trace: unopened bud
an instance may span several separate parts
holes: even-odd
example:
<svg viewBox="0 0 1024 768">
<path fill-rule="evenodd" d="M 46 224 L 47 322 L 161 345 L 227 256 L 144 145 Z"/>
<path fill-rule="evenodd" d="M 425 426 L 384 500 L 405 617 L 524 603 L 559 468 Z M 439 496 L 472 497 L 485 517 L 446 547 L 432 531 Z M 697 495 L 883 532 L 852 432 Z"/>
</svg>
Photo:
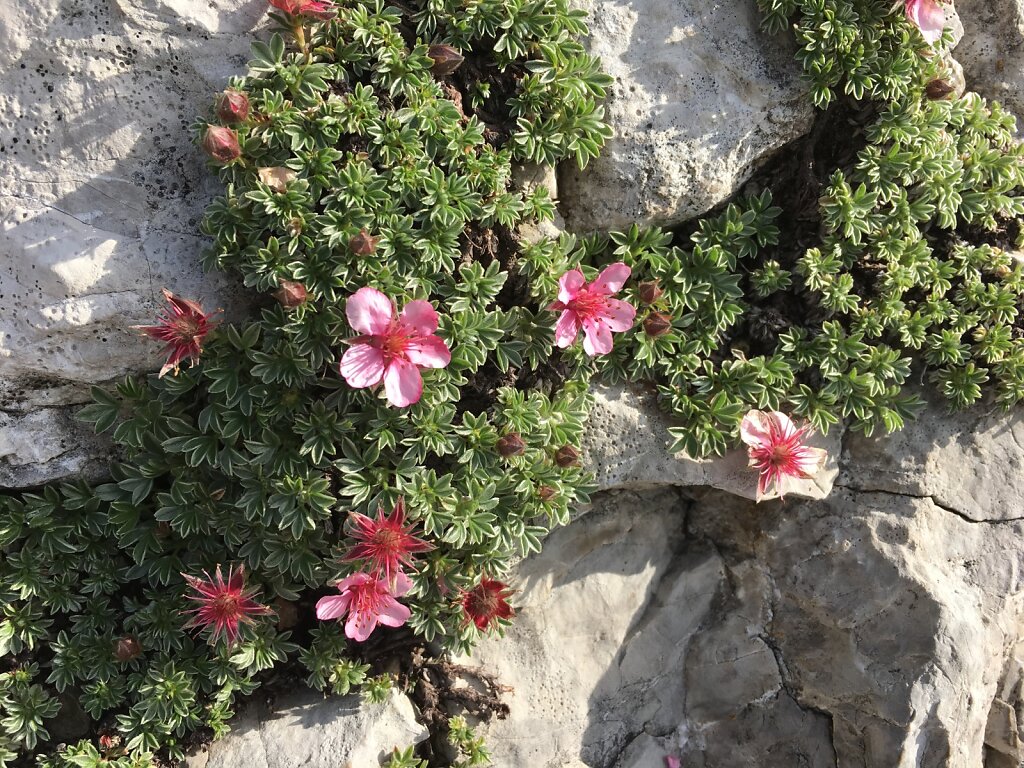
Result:
<svg viewBox="0 0 1024 768">
<path fill-rule="evenodd" d="M 376 249 L 379 238 L 371 236 L 365 229 L 361 229 L 359 233 L 350 239 L 349 244 L 350 250 L 357 255 L 366 256 L 374 253 Z"/>
<path fill-rule="evenodd" d="M 672 328 L 672 319 L 669 315 L 659 312 L 652 312 L 643 322 L 643 327 L 647 336 L 654 338 L 668 333 Z"/>
<path fill-rule="evenodd" d="M 555 463 L 562 468 L 567 468 L 579 465 L 579 454 L 576 449 L 569 445 L 564 445 L 555 452 Z"/>
<path fill-rule="evenodd" d="M 125 636 L 116 640 L 114 644 L 114 655 L 117 660 L 121 662 L 127 662 L 139 657 L 142 653 L 142 648 L 138 640 L 132 636 Z"/>
<path fill-rule="evenodd" d="M 154 532 L 157 538 L 165 538 L 171 535 L 172 529 L 169 523 L 165 521 L 157 521 Z"/>
<path fill-rule="evenodd" d="M 427 54 L 432 62 L 431 72 L 438 77 L 443 77 L 454 73 L 461 65 L 464 61 L 464 57 L 454 48 L 446 44 L 429 45 Z"/>
<path fill-rule="evenodd" d="M 292 217 L 287 224 L 287 231 L 290 236 L 294 238 L 299 236 L 303 230 L 304 222 L 301 217 Z"/>
<path fill-rule="evenodd" d="M 285 308 L 294 308 L 306 302 L 308 295 L 305 286 L 301 283 L 284 280 L 281 280 L 279 289 L 273 293 L 274 298 Z"/>
<path fill-rule="evenodd" d="M 235 131 L 227 127 L 208 125 L 203 139 L 202 146 L 205 152 L 216 161 L 222 164 L 230 163 L 241 156 L 241 149 Z"/>
<path fill-rule="evenodd" d="M 549 501 L 556 495 L 556 491 L 552 486 L 542 485 L 538 490 L 538 497 L 543 501 Z"/>
<path fill-rule="evenodd" d="M 228 88 L 220 95 L 217 106 L 217 116 L 222 122 L 230 124 L 244 122 L 248 119 L 250 108 L 249 98 L 246 93 Z"/>
<path fill-rule="evenodd" d="M 505 458 L 523 454 L 525 450 L 526 445 L 522 438 L 518 433 L 512 432 L 498 439 L 496 447 L 499 454 Z"/>
<path fill-rule="evenodd" d="M 643 304 L 649 305 L 653 304 L 663 295 L 663 291 L 660 286 L 657 280 L 644 282 L 638 285 L 638 297 Z"/>
<path fill-rule="evenodd" d="M 297 173 L 287 168 L 279 166 L 267 167 L 257 169 L 258 176 L 261 182 L 268 186 L 276 192 L 283 193 L 287 191 L 288 184 L 297 178 Z"/>
<path fill-rule="evenodd" d="M 931 100 L 939 100 L 946 99 L 949 95 L 954 93 L 955 89 L 953 85 L 942 79 L 936 79 L 929 82 L 925 89 L 926 96 Z"/>
</svg>

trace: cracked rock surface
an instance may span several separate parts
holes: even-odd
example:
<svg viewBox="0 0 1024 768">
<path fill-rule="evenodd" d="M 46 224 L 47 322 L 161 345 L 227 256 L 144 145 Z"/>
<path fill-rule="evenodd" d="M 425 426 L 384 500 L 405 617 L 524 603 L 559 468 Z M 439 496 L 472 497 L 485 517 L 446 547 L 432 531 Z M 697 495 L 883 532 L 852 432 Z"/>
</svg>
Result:
<svg viewBox="0 0 1024 768">
<path fill-rule="evenodd" d="M 756 504 L 713 488 L 652 487 L 603 493 L 586 516 L 550 536 L 541 554 L 521 563 L 512 581 L 521 586 L 518 618 L 504 639 L 487 638 L 472 658 L 515 690 L 508 698 L 512 716 L 484 729 L 498 765 L 510 767 L 660 768 L 665 755 L 678 755 L 687 768 L 855 766 L 859 768 L 1014 768 L 1024 760 L 1024 582 L 1024 506 L 1017 491 L 1022 416 L 974 411 L 949 417 L 934 409 L 894 438 L 871 440 L 847 435 L 838 483 L 828 498 Z"/>
<path fill-rule="evenodd" d="M 88 384 L 108 381 L 130 371 L 155 370 L 160 365 L 159 346 L 145 340 L 129 326 L 149 323 L 159 307 L 161 286 L 202 301 L 208 306 L 236 306 L 230 278 L 202 274 L 198 259 L 205 242 L 197 230 L 202 210 L 216 193 L 216 183 L 190 138 L 189 124 L 208 113 L 227 77 L 244 70 L 253 28 L 265 15 L 265 2 L 170 0 L 40 0 L 30 3 L 0 3 L 0 73 L 5 84 L 0 99 L 0 220 L 3 232 L 0 245 L 0 419 L 5 438 L 0 448 L 0 486 L 26 486 L 80 472 L 88 474 L 103 445 L 85 444 L 66 418 L 66 407 L 88 399 Z M 57 409 L 46 417 L 43 432 L 37 419 L 25 418 L 41 409 Z M 32 452 L 41 451 L 49 457 L 38 461 Z"/>
</svg>

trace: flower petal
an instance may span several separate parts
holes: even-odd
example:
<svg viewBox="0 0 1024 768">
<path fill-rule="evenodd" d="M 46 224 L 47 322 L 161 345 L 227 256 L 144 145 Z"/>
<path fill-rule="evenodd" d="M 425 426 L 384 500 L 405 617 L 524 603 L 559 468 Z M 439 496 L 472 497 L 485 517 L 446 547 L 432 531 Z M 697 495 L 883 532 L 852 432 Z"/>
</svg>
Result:
<svg viewBox="0 0 1024 768">
<path fill-rule="evenodd" d="M 383 625 L 391 627 L 397 627 L 401 626 L 408 620 L 411 615 L 410 609 L 396 600 L 392 599 L 386 602 L 377 616 L 377 620 Z"/>
<path fill-rule="evenodd" d="M 743 417 L 740 427 L 740 435 L 743 442 L 752 448 L 762 448 L 770 446 L 772 442 L 771 428 L 768 422 L 768 414 L 758 410 L 751 410 Z"/>
<path fill-rule="evenodd" d="M 608 295 L 616 293 L 620 290 L 631 273 L 631 269 L 625 263 L 619 262 L 608 266 L 603 270 L 595 281 L 591 284 L 590 289 L 595 293 L 607 294 Z"/>
<path fill-rule="evenodd" d="M 613 345 L 611 331 L 607 325 L 599 319 L 585 318 L 583 322 L 584 332 L 584 349 L 591 357 L 611 352 Z"/>
<path fill-rule="evenodd" d="M 385 294 L 371 287 L 363 287 L 350 297 L 346 304 L 346 316 L 351 327 L 361 334 L 372 335 L 382 335 L 388 330 L 395 315 L 395 309 L 393 303 Z"/>
<path fill-rule="evenodd" d="M 381 350 L 366 343 L 360 343 L 349 347 L 345 352 L 339 365 L 339 372 L 350 386 L 357 389 L 373 386 L 379 383 L 385 374 L 384 356 Z"/>
<path fill-rule="evenodd" d="M 906 15 L 919 29 L 927 42 L 933 44 L 939 40 L 945 27 L 945 13 L 941 5 L 933 0 L 907 0 L 906 7 Z"/>
<path fill-rule="evenodd" d="M 414 300 L 405 305 L 399 317 L 400 323 L 408 329 L 415 331 L 416 335 L 427 336 L 434 334 L 438 327 L 438 314 L 429 302 L 421 300 Z"/>
<path fill-rule="evenodd" d="M 410 341 L 406 347 L 405 354 L 408 360 L 418 366 L 426 368 L 445 368 L 451 361 L 451 354 L 445 342 L 439 337 L 430 335 Z"/>
<path fill-rule="evenodd" d="M 555 328 L 555 344 L 560 348 L 566 348 L 572 345 L 575 341 L 579 333 L 581 326 L 579 319 L 576 313 L 570 310 L 564 310 L 560 316 Z"/>
<path fill-rule="evenodd" d="M 602 313 L 603 318 L 611 331 L 620 332 L 628 330 L 632 327 L 636 313 L 636 309 L 627 302 L 616 299 L 608 299 L 608 309 Z"/>
<path fill-rule="evenodd" d="M 561 302 L 566 304 L 574 298 L 580 290 L 586 283 L 585 277 L 581 271 L 574 269 L 563 274 L 559 281 L 559 289 L 558 298 Z"/>
<path fill-rule="evenodd" d="M 410 591 L 412 587 L 412 582 L 404 573 L 399 572 L 396 577 L 393 593 L 395 597 L 401 597 Z"/>
<path fill-rule="evenodd" d="M 319 620 L 331 620 L 341 618 L 348 611 L 352 596 L 350 592 L 349 594 L 333 595 L 322 598 L 316 603 L 316 615 Z"/>
<path fill-rule="evenodd" d="M 345 632 L 346 636 L 358 642 L 363 642 L 370 636 L 377 625 L 377 617 L 370 613 L 353 611 L 349 616 L 345 626 Z"/>
<path fill-rule="evenodd" d="M 413 363 L 401 358 L 395 358 L 388 364 L 383 377 L 386 395 L 389 402 L 396 407 L 405 407 L 418 402 L 422 395 L 422 378 L 418 368 Z"/>
</svg>

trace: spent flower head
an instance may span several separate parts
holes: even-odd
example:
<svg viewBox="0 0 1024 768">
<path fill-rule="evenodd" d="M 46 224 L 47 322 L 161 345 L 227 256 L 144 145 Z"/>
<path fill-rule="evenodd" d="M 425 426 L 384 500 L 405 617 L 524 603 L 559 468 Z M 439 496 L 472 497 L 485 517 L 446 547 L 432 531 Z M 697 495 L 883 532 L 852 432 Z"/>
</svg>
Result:
<svg viewBox="0 0 1024 768">
<path fill-rule="evenodd" d="M 435 334 L 438 327 L 438 314 L 428 302 L 421 300 L 409 301 L 399 315 L 392 300 L 378 290 L 364 286 L 347 301 L 346 313 L 349 323 L 360 335 L 350 341 L 351 346 L 344 354 L 339 366 L 340 373 L 349 385 L 355 388 L 373 387 L 383 382 L 388 401 L 399 408 L 417 403 L 422 395 L 421 368 L 443 368 L 451 362 L 451 355 L 446 343 Z"/>
<path fill-rule="evenodd" d="M 467 620 L 472 622 L 479 630 L 486 630 L 499 619 L 510 620 L 516 614 L 507 601 L 514 592 L 508 585 L 500 581 L 484 577 L 477 586 L 462 593 L 460 602 Z"/>
<path fill-rule="evenodd" d="M 622 287 L 632 271 L 626 264 L 619 262 L 606 267 L 594 282 L 588 283 L 580 270 L 567 271 L 560 279 L 558 300 L 550 305 L 550 309 L 561 312 L 555 330 L 555 344 L 563 349 L 574 343 L 581 329 L 584 333 L 584 349 L 589 356 L 608 354 L 612 349 L 612 332 L 627 331 L 633 324 L 636 312 L 634 307 L 622 300 L 612 298 Z"/>
<path fill-rule="evenodd" d="M 253 600 L 257 590 L 246 588 L 244 579 L 245 571 L 242 565 L 230 570 L 226 581 L 222 575 L 221 566 L 217 565 L 213 578 L 204 570 L 203 579 L 187 574 L 182 575 L 195 594 L 187 596 L 199 605 L 190 611 L 193 615 L 185 628 L 211 628 L 210 642 L 215 643 L 223 637 L 230 646 L 239 639 L 241 624 L 253 624 L 257 616 L 272 615 L 272 609 Z"/>
<path fill-rule="evenodd" d="M 785 494 L 787 481 L 794 479 L 806 479 L 812 477 L 824 464 L 828 453 L 824 450 L 806 445 L 806 438 L 810 430 L 809 424 L 798 428 L 786 414 L 779 412 L 766 412 L 751 409 L 744 417 L 741 423 L 741 438 L 748 447 L 749 464 L 760 472 L 757 490 L 757 501 L 761 501 L 773 491 L 781 498 Z"/>
<path fill-rule="evenodd" d="M 132 326 L 142 331 L 151 338 L 166 343 L 164 351 L 167 355 L 167 360 L 159 372 L 160 377 L 172 370 L 177 371 L 182 361 L 188 359 L 194 364 L 200 360 L 203 340 L 216 324 L 212 320 L 221 310 L 206 314 L 198 302 L 179 297 L 166 289 L 161 289 L 168 306 L 158 318 L 157 325 L 151 326 Z"/>
<path fill-rule="evenodd" d="M 403 499 L 399 498 L 390 515 L 385 516 L 383 508 L 379 508 L 376 519 L 354 512 L 350 512 L 350 519 L 353 524 L 352 536 L 358 542 L 344 557 L 344 561 L 362 561 L 366 563 L 371 574 L 378 578 L 383 577 L 388 584 L 394 586 L 397 575 L 402 572 L 403 566 L 411 566 L 414 554 L 424 553 L 433 549 L 433 545 L 413 535 L 413 526 L 405 526 L 405 508 Z"/>
<path fill-rule="evenodd" d="M 340 594 L 321 598 L 316 605 L 316 617 L 321 620 L 340 619 L 348 615 L 345 625 L 345 635 L 358 642 L 364 642 L 379 624 L 391 627 L 401 627 L 411 615 L 410 609 L 396 600 L 411 589 L 411 581 L 402 573 L 397 573 L 393 587 L 387 581 L 366 573 L 358 572 L 347 577 L 337 584 Z"/>
</svg>

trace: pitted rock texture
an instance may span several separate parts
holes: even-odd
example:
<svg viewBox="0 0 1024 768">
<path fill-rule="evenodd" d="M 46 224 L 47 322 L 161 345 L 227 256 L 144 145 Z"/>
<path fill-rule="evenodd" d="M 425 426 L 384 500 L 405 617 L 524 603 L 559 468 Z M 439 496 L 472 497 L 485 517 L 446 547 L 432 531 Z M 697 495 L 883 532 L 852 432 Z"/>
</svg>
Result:
<svg viewBox="0 0 1024 768">
<path fill-rule="evenodd" d="M 394 690 L 388 701 L 381 705 L 364 704 L 358 696 L 326 698 L 308 691 L 277 700 L 274 712 L 250 710 L 232 722 L 232 730 L 222 741 L 214 743 L 208 750 L 189 758 L 187 768 L 356 768 L 379 766 L 396 747 L 402 749 L 427 739 L 427 729 L 415 721 L 414 705 L 403 695 Z"/>
<path fill-rule="evenodd" d="M 1001 102 L 1020 119 L 1024 114 L 1024 28 L 1024 0 L 957 0 L 956 5 L 964 30 L 964 35 L 954 53 L 963 66 L 967 88 L 984 96 Z"/>
<path fill-rule="evenodd" d="M 748 453 L 740 447 L 730 451 L 724 456 L 698 460 L 690 458 L 685 453 L 671 454 L 666 449 L 672 441 L 668 429 L 679 424 L 660 409 L 654 395 L 638 386 L 598 385 L 592 388 L 594 400 L 583 445 L 584 464 L 595 473 L 599 490 L 630 488 L 636 489 L 667 485 L 682 486 L 707 486 L 724 490 L 745 498 L 755 499 L 758 473 L 749 467 Z M 823 470 L 810 479 L 790 481 L 788 493 L 796 497 L 823 498 L 828 495 L 839 471 L 838 464 L 843 430 L 836 426 L 828 435 L 812 434 L 807 443 L 828 451 L 828 459 Z"/>
<path fill-rule="evenodd" d="M 935 408 L 897 437 L 877 441 L 846 435 L 840 478 L 828 499 L 756 503 L 714 489 L 653 487 L 600 494 L 588 514 L 550 536 L 542 553 L 521 563 L 510 581 L 520 586 L 519 615 L 504 639 L 487 638 L 471 658 L 512 688 L 510 717 L 484 727 L 497 763 L 509 768 L 579 766 L 614 768 L 661 766 L 666 755 L 677 755 L 687 768 L 843 766 L 862 768 L 1016 768 L 1024 759 L 1024 505 L 1011 498 L 1022 450 L 1017 438 L 1019 417 L 976 410 L 951 418 Z M 947 478 L 972 477 L 984 465 L 986 474 L 967 490 Z M 884 491 L 865 484 L 881 474 Z M 916 464 L 899 461 L 904 454 L 924 457 Z"/>
<path fill-rule="evenodd" d="M 149 323 L 159 308 L 161 286 L 203 301 L 208 307 L 240 305 L 231 277 L 202 275 L 199 257 L 205 242 L 198 229 L 201 212 L 218 188 L 190 137 L 189 124 L 211 113 L 214 96 L 231 76 L 244 70 L 254 25 L 265 17 L 266 3 L 181 0 L 40 0 L 34 3 L 0 3 L 0 71 L 4 84 L 0 98 L 0 221 L 3 227 L 0 260 L 0 412 L 4 412 L 7 444 L 48 443 L 40 450 L 49 454 L 79 437 L 59 426 L 67 421 L 62 412 L 46 417 L 46 432 L 24 417 L 42 407 L 57 407 L 87 400 L 88 384 L 108 381 L 130 371 L 155 370 L 161 363 L 158 345 L 141 338 L 131 325 Z M 83 469 L 84 464 L 72 457 L 36 464 L 29 453 L 0 456 L 0 485 L 29 485 Z"/>
<path fill-rule="evenodd" d="M 672 225 L 701 214 L 730 197 L 772 153 L 810 130 L 814 112 L 788 37 L 768 37 L 760 28 L 760 15 L 754 2 L 656 0 L 642 5 L 615 0 L 589 0 L 580 4 L 588 11 L 590 28 L 589 51 L 601 58 L 604 70 L 615 79 L 606 106 L 606 116 L 615 133 L 601 154 L 582 172 L 565 164 L 559 182 L 562 209 L 570 229 L 579 232 L 627 227 L 634 223 Z"/>
</svg>

